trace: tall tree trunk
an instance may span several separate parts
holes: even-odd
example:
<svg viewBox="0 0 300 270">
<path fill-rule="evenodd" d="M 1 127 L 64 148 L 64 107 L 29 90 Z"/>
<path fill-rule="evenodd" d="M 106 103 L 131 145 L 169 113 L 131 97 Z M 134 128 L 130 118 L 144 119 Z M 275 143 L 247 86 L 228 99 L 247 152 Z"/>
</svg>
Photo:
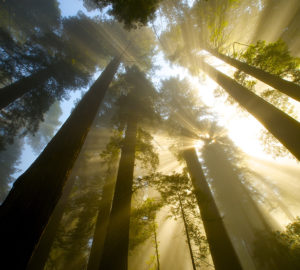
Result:
<svg viewBox="0 0 300 270">
<path fill-rule="evenodd" d="M 196 270 L 195 261 L 194 262 L 194 257 L 191 244 L 188 228 L 188 226 L 185 213 L 183 208 L 182 201 L 180 195 L 178 195 L 179 202 L 180 206 L 181 213 L 184 225 L 186 235 L 187 239 L 188 246 L 193 268 L 193 270 Z"/>
<path fill-rule="evenodd" d="M 288 265 L 288 261 L 284 254 L 280 254 L 274 245 L 270 245 L 269 239 L 272 239 L 272 232 L 270 227 L 265 218 L 252 198 L 247 189 L 238 177 L 240 171 L 236 171 L 230 161 L 230 158 L 219 143 L 211 143 L 208 145 L 204 146 L 203 155 L 205 165 L 208 170 L 210 175 L 213 180 L 212 184 L 213 188 L 222 208 L 227 221 L 230 221 L 230 227 L 231 235 L 235 236 L 236 249 L 239 250 L 239 254 L 244 257 L 244 262 L 248 261 L 248 265 L 252 265 L 251 269 L 279 270 L 286 265 Z M 257 242 L 261 250 L 268 250 L 267 253 L 261 252 L 257 251 Z M 256 257 L 259 252 L 259 259 Z"/>
<path fill-rule="evenodd" d="M 38 86 L 42 84 L 49 78 L 53 75 L 58 67 L 64 63 L 61 60 L 60 62 L 50 65 L 46 68 L 42 69 L 31 75 L 27 77 L 25 77 L 9 85 L 0 89 L 0 110 L 24 95 L 26 93 Z"/>
<path fill-rule="evenodd" d="M 106 68 L 101 75 L 82 99 L 74 110 L 71 115 L 33 164 L 17 179 L 10 193 L 0 208 L 0 228 L 2 245 L 0 250 L 2 265 L 6 265 L 10 269 L 25 269 L 32 253 L 62 193 L 63 188 L 81 148 L 106 91 L 116 72 L 120 62 L 120 58 L 115 58 Z"/>
<path fill-rule="evenodd" d="M 127 270 L 128 266 L 128 256 L 129 234 L 130 215 L 133 178 L 135 155 L 135 151 L 137 128 L 137 119 L 132 119 L 127 122 L 127 127 L 123 146 L 122 148 L 114 196 L 108 228 L 99 269 L 114 270 L 114 269 L 123 270 Z"/>
<path fill-rule="evenodd" d="M 38 270 L 43 269 L 46 263 L 50 253 L 51 248 L 55 238 L 57 230 L 63 215 L 67 201 L 71 192 L 73 186 L 75 181 L 75 176 L 70 178 L 67 182 L 60 200 L 58 202 L 43 233 L 40 240 L 36 246 L 26 269 L 29 270 Z"/>
<path fill-rule="evenodd" d="M 296 100 L 300 102 L 300 86 L 292 82 L 283 79 L 278 76 L 269 73 L 265 71 L 230 57 L 220 53 L 214 49 L 205 48 L 205 50 L 209 52 L 216 57 L 231 65 L 244 72 L 252 76 L 287 95 Z"/>
<path fill-rule="evenodd" d="M 88 263 L 87 270 L 95 270 L 99 269 L 100 259 L 103 253 L 103 249 L 106 233 L 107 227 L 108 225 L 114 191 L 115 182 L 113 180 L 111 175 L 105 184 L 103 188 L 101 203 L 99 207 L 98 214 L 93 237 L 93 241 L 90 254 Z"/>
<path fill-rule="evenodd" d="M 200 163 L 199 163 L 195 149 L 188 149 L 183 152 L 183 156 L 186 162 L 192 181 L 196 197 L 199 207 L 211 253 L 216 270 L 241 270 L 242 268 L 236 253 L 231 242 L 213 197 L 212 193 L 203 173 Z"/>
<path fill-rule="evenodd" d="M 236 101 L 250 113 L 259 121 L 299 160 L 300 160 L 300 123 L 294 119 L 261 98 L 229 77 L 214 68 L 203 61 L 200 61 L 201 67 L 204 71 L 235 99 Z"/>
</svg>

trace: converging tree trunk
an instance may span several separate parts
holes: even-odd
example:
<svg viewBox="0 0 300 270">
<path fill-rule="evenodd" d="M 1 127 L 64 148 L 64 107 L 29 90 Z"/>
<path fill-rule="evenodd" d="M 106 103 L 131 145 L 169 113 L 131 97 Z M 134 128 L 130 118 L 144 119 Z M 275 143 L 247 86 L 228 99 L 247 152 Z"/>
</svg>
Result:
<svg viewBox="0 0 300 270">
<path fill-rule="evenodd" d="M 300 160 L 300 123 L 294 119 L 272 105 L 252 92 L 224 74 L 214 68 L 203 61 L 200 61 L 202 69 L 225 90 L 243 107 L 259 121 L 299 160 Z"/>
<path fill-rule="evenodd" d="M 113 202 L 105 241 L 99 269 L 104 269 L 111 270 L 115 269 L 122 270 L 127 270 L 128 266 L 129 227 L 130 221 L 131 201 L 135 155 L 135 151 L 137 128 L 137 119 L 132 119 L 127 122 L 127 127 L 123 146 L 121 151 L 121 155 L 117 177 Z"/>
<path fill-rule="evenodd" d="M 103 188 L 102 195 L 101 203 L 98 210 L 98 214 L 96 222 L 95 229 L 93 237 L 93 241 L 90 254 L 88 263 L 87 270 L 95 270 L 99 269 L 100 259 L 103 252 L 103 248 L 108 224 L 114 191 L 115 182 L 113 180 L 111 176 L 110 176 L 105 184 Z"/>
<path fill-rule="evenodd" d="M 101 75 L 82 99 L 74 110 L 71 115 L 33 164 L 17 179 L 10 193 L 0 208 L 0 228 L 2 245 L 0 250 L 2 264 L 11 269 L 25 269 L 29 259 L 60 197 L 66 181 L 77 157 L 107 89 L 113 78 L 120 63 L 120 58 L 114 58 L 106 68 Z"/>
<path fill-rule="evenodd" d="M 0 89 L 0 110 L 24 95 L 25 94 L 36 87 L 37 87 L 42 84 L 49 78 L 54 75 L 55 71 L 63 64 L 63 61 L 60 61 L 60 62 L 50 65 L 46 68 L 42 69 L 31 75 L 23 78 L 5 87 Z"/>
<path fill-rule="evenodd" d="M 287 95 L 296 100 L 300 102 L 300 86 L 292 82 L 283 79 L 278 76 L 269 73 L 256 67 L 250 65 L 220 53 L 216 49 L 205 48 L 205 50 L 209 52 L 216 57 L 244 72 L 252 76 Z"/>
<path fill-rule="evenodd" d="M 60 200 L 58 202 L 43 233 L 40 240 L 36 246 L 26 269 L 29 270 L 38 270 L 43 269 L 46 263 L 50 253 L 51 248 L 53 243 L 61 220 L 65 209 L 66 204 L 70 194 L 75 181 L 75 177 L 71 177 L 67 182 Z"/>
<path fill-rule="evenodd" d="M 195 149 L 188 149 L 183 152 L 183 156 L 186 162 L 192 181 L 196 197 L 199 207 L 211 253 L 216 270 L 241 270 L 242 268 L 238 258 L 225 227 L 222 218 L 214 200 L 212 193 L 203 173 L 200 163 L 199 163 Z"/>
<path fill-rule="evenodd" d="M 276 248 L 276 246 L 272 246 L 269 241 L 272 237 L 272 231 L 270 226 L 267 222 L 256 204 L 249 193 L 251 189 L 245 188 L 246 183 L 242 183 L 239 174 L 245 173 L 229 161 L 232 156 L 222 148 L 222 144 L 216 142 L 205 145 L 202 149 L 202 155 L 206 167 L 212 180 L 211 184 L 213 188 L 215 196 L 219 203 L 220 208 L 224 214 L 226 223 L 230 222 L 230 228 L 228 228 L 235 241 L 235 246 L 239 253 L 240 257 L 243 257 L 243 261 L 250 269 L 261 269 L 278 270 L 288 264 L 288 260 Z M 257 251 L 256 243 L 260 242 L 260 248 L 268 251 L 267 253 Z M 259 253 L 259 261 L 257 258 Z"/>
</svg>

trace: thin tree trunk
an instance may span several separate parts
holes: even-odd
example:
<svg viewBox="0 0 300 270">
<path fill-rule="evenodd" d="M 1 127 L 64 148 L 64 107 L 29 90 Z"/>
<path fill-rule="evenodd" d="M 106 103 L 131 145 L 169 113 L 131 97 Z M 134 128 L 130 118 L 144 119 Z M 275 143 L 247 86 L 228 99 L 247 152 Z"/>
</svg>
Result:
<svg viewBox="0 0 300 270">
<path fill-rule="evenodd" d="M 101 260 L 99 269 L 112 270 L 116 269 L 121 270 L 127 270 L 128 266 L 128 255 L 129 233 L 131 202 L 133 178 L 135 155 L 135 151 L 137 127 L 137 119 L 133 119 L 127 122 L 127 126 L 123 148 L 122 148 L 114 196 L 109 223 Z"/>
<path fill-rule="evenodd" d="M 29 270 L 38 270 L 43 269 L 46 263 L 49 256 L 50 251 L 56 235 L 58 227 L 62 218 L 65 208 L 67 202 L 75 181 L 75 177 L 71 177 L 67 182 L 65 187 L 61 198 L 58 202 L 43 233 L 39 242 L 36 246 L 35 249 L 26 269 Z"/>
<path fill-rule="evenodd" d="M 95 270 L 99 269 L 100 259 L 102 255 L 107 227 L 108 226 L 109 218 L 114 192 L 114 188 L 115 184 L 111 176 L 109 178 L 105 184 L 103 188 L 101 203 L 99 207 L 98 214 L 93 237 L 93 241 L 90 254 L 88 263 L 87 270 Z"/>
<path fill-rule="evenodd" d="M 156 227 L 155 218 L 153 222 L 154 233 L 155 249 L 156 256 L 157 266 L 157 270 L 160 270 L 159 254 L 158 245 L 157 236 Z"/>
<path fill-rule="evenodd" d="M 61 61 L 57 63 L 51 65 L 46 68 L 42 69 L 31 75 L 27 77 L 25 77 L 9 85 L 0 89 L 0 110 L 24 95 L 25 94 L 36 87 L 44 83 L 48 78 L 54 74 L 56 69 L 61 65 L 64 63 Z"/>
<path fill-rule="evenodd" d="M 242 269 L 237 255 L 230 240 L 230 238 L 226 230 L 221 216 L 220 215 L 209 186 L 206 180 L 197 156 L 195 149 L 188 149 L 183 152 L 183 156 L 186 162 L 192 181 L 196 197 L 199 207 L 211 253 L 216 270 L 240 270 Z"/>
<path fill-rule="evenodd" d="M 194 261 L 194 257 L 191 244 L 188 228 L 187 222 L 184 210 L 182 205 L 182 201 L 180 195 L 178 195 L 180 207 L 182 217 L 185 229 L 189 251 L 192 263 L 193 269 L 194 270 L 196 270 L 195 262 Z"/>
<path fill-rule="evenodd" d="M 300 161 L 300 123 L 294 119 L 261 98 L 229 77 L 214 68 L 203 61 L 201 61 L 201 68 L 239 103 L 243 107 L 259 121 L 298 159 Z"/>
<path fill-rule="evenodd" d="M 81 148 L 106 91 L 116 72 L 120 62 L 120 58 L 115 58 L 106 68 L 74 110 L 71 115 L 33 164 L 16 181 L 10 193 L 0 208 L 0 228 L 2 245 L 0 250 L 2 265 L 6 265 L 9 269 L 25 269 L 33 251 L 40 238 L 43 231 L 62 193 L 63 188 Z"/>
<path fill-rule="evenodd" d="M 287 95 L 296 100 L 300 102 L 300 86 L 292 82 L 283 79 L 278 76 L 269 73 L 256 67 L 249 65 L 248 64 L 235 59 L 220 53 L 216 50 L 207 48 L 204 49 L 209 52 L 216 57 L 231 65 L 244 72 L 252 76 Z"/>
</svg>

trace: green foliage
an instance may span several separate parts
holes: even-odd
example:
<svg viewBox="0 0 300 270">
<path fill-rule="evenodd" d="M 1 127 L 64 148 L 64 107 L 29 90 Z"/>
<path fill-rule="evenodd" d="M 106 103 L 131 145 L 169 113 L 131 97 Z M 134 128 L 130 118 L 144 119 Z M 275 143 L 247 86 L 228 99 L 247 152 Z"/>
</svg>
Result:
<svg viewBox="0 0 300 270">
<path fill-rule="evenodd" d="M 157 225 L 155 221 L 156 217 L 156 214 L 162 206 L 162 203 L 152 198 L 148 198 L 148 199 L 144 201 L 139 205 L 133 209 L 132 209 L 131 213 L 130 224 L 130 233 L 129 250 L 132 251 L 136 247 L 141 244 L 154 235 Z"/>
<path fill-rule="evenodd" d="M 272 249 L 276 249 L 280 257 L 277 258 L 278 268 L 281 269 L 285 269 L 290 270 L 299 269 L 300 265 L 300 219 L 298 216 L 294 222 L 287 225 L 284 231 L 279 231 L 273 232 L 273 234 L 269 237 L 268 242 L 270 250 Z M 262 235 L 258 234 L 256 245 L 256 258 L 263 266 L 264 262 L 261 257 L 261 253 L 264 252 L 268 253 L 268 250 L 263 250 L 260 243 Z"/>
<path fill-rule="evenodd" d="M 123 22 L 126 28 L 131 29 L 129 28 L 133 28 L 140 27 L 146 25 L 149 21 L 153 20 L 155 16 L 155 12 L 158 7 L 161 0 L 132 0 L 128 1 L 118 0 L 85 0 L 85 6 L 91 9 L 97 7 L 101 9 L 109 7 L 108 13 L 116 18 L 119 22 Z"/>
<path fill-rule="evenodd" d="M 300 76 L 299 65 L 300 67 L 300 59 L 291 56 L 285 41 L 279 40 L 276 42 L 267 44 L 265 41 L 259 41 L 254 45 L 250 45 L 246 51 L 240 54 L 239 58 L 249 64 L 282 78 L 291 80 L 294 82 L 299 84 Z M 256 81 L 252 80 L 250 76 L 241 71 L 236 71 L 234 75 L 235 79 L 244 86 L 260 95 L 263 98 L 281 110 L 293 117 L 296 118 L 296 115 L 294 111 L 294 106 L 289 102 L 289 97 L 274 89 L 266 89 L 262 91 L 255 90 Z M 293 157 L 286 148 L 281 145 L 270 133 L 265 130 L 263 130 L 260 135 L 265 151 L 275 157 L 281 157 L 286 156 Z"/>
<path fill-rule="evenodd" d="M 209 265 L 205 260 L 209 254 L 208 244 L 206 238 L 202 232 L 201 222 L 199 210 L 197 206 L 196 199 L 193 190 L 191 181 L 186 172 L 185 169 L 182 174 L 176 173 L 168 175 L 157 174 L 145 177 L 143 180 L 148 182 L 152 186 L 159 191 L 163 204 L 168 206 L 172 214 L 168 217 L 172 217 L 176 219 L 182 219 L 186 228 L 189 238 L 194 242 L 193 255 L 195 263 L 199 267 L 204 264 Z"/>
<path fill-rule="evenodd" d="M 299 71 L 300 63 L 300 58 L 296 58 L 291 56 L 287 46 L 285 42 L 279 39 L 277 42 L 266 44 L 266 41 L 259 41 L 254 45 L 250 45 L 245 52 L 241 54 L 240 58 L 249 64 L 259 68 L 282 78 L 287 78 L 291 80 L 296 83 L 300 83 L 300 69 Z"/>
<path fill-rule="evenodd" d="M 0 27 L 11 31 L 20 40 L 26 40 L 26 36 L 35 33 L 39 32 L 50 31 L 58 27 L 60 19 L 60 11 L 57 0 L 27 0 L 21 2 L 17 0 L 5 0 L 1 1 L 0 18 Z"/>
<path fill-rule="evenodd" d="M 136 160 L 140 161 L 141 168 L 145 169 L 149 168 L 150 171 L 155 171 L 159 164 L 159 160 L 158 155 L 155 150 L 151 142 L 153 138 L 149 133 L 141 128 L 138 128 L 136 142 L 136 149 L 135 156 Z M 100 154 L 101 158 L 108 164 L 111 164 L 111 162 L 117 160 L 118 156 L 119 156 L 120 150 L 123 146 L 124 139 L 123 135 L 123 131 L 117 130 L 113 130 L 113 134 L 110 138 L 110 140 L 106 147 Z M 149 167 L 150 164 L 150 168 Z"/>
<path fill-rule="evenodd" d="M 204 116 L 208 112 L 206 107 L 202 103 L 197 93 L 197 89 L 193 88 L 187 79 L 180 80 L 180 79 L 175 77 L 171 77 L 170 79 L 162 81 L 162 84 L 160 90 L 160 98 L 159 102 L 160 106 L 160 114 L 162 115 L 165 125 L 173 137 L 176 133 L 177 136 L 185 136 L 193 139 L 198 138 L 200 130 L 199 127 L 200 118 Z"/>
<path fill-rule="evenodd" d="M 155 151 L 155 149 L 152 143 L 153 138 L 149 133 L 144 130 L 140 128 L 138 128 L 136 146 L 136 153 L 135 158 L 141 162 L 141 166 L 143 169 L 147 169 L 150 164 L 151 168 L 150 171 L 155 171 L 157 168 L 159 164 L 159 159 L 158 155 Z"/>
</svg>

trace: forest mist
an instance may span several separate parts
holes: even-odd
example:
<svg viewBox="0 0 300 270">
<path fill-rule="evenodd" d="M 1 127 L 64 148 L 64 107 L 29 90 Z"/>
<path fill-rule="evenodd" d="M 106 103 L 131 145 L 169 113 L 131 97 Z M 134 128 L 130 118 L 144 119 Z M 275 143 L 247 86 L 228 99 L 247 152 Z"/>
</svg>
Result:
<svg viewBox="0 0 300 270">
<path fill-rule="evenodd" d="M 300 265 L 300 165 L 300 2 L 296 0 L 79 0 L 75 1 L 63 0 L 7 0 L 0 3 L 0 196 L 1 269 L 51 270 L 58 269 L 116 270 L 247 269 L 298 269 Z"/>
</svg>

